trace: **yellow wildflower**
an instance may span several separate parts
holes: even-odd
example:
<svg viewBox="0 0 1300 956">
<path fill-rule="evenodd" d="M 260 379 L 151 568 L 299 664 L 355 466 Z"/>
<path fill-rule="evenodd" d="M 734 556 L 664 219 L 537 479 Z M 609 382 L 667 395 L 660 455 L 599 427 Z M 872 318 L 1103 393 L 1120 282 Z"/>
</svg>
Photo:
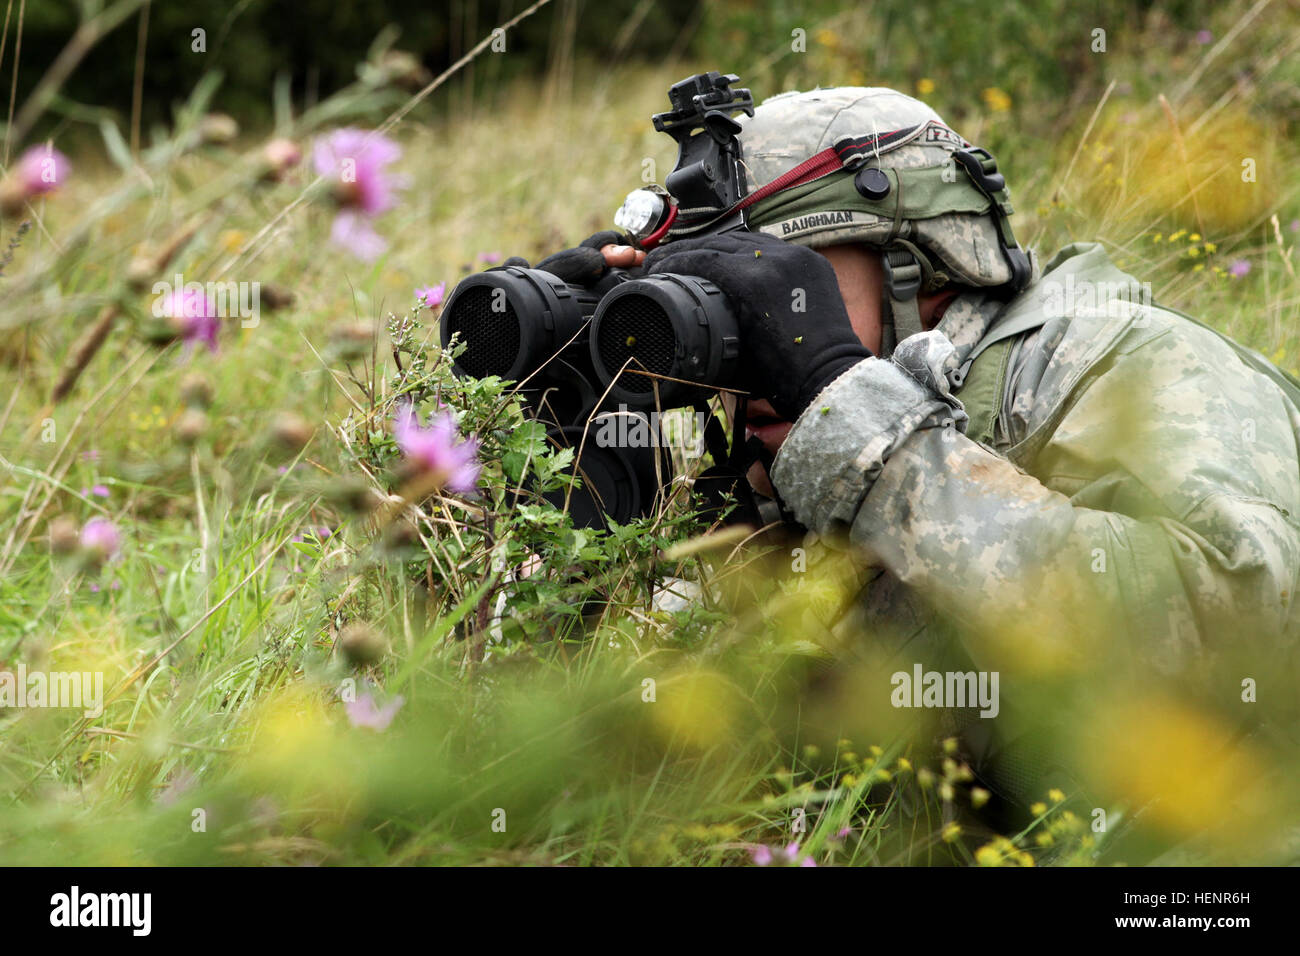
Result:
<svg viewBox="0 0 1300 956">
<path fill-rule="evenodd" d="M 983 90 L 981 96 L 988 107 L 995 112 L 1006 112 L 1011 108 L 1012 102 L 1008 94 L 996 87 L 990 87 Z"/>
</svg>

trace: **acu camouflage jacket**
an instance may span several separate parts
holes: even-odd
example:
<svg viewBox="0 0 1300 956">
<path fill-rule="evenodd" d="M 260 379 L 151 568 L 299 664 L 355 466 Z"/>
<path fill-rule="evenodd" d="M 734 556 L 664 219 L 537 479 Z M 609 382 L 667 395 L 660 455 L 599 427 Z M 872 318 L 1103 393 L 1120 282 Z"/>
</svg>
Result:
<svg viewBox="0 0 1300 956">
<path fill-rule="evenodd" d="M 902 661 L 923 660 L 926 647 L 956 627 L 967 658 L 983 669 L 1005 669 L 1007 653 L 1026 655 L 1048 669 L 1104 646 L 1163 673 L 1178 672 L 1252 632 L 1293 639 L 1298 625 L 1292 607 L 1300 564 L 1300 411 L 1274 376 L 1217 333 L 1177 314 L 1122 294 L 1138 284 L 1110 262 L 1098 244 L 1075 244 L 1059 252 L 1036 283 L 1009 304 L 973 292 L 953 300 L 936 329 L 903 341 L 890 360 L 866 359 L 829 385 L 793 427 L 772 468 L 772 482 L 799 521 L 826 541 L 845 541 L 859 554 L 856 607 L 836 628 L 887 630 Z M 962 402 L 978 389 L 985 402 Z"/>
</svg>

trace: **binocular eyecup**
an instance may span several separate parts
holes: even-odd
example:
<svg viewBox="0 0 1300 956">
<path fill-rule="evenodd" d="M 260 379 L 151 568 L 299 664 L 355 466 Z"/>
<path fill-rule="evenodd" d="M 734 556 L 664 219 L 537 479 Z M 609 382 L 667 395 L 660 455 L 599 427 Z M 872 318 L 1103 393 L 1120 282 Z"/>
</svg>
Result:
<svg viewBox="0 0 1300 956">
<path fill-rule="evenodd" d="M 598 382 L 620 401 L 635 407 L 681 407 L 707 396 L 709 386 L 729 386 L 735 378 L 740 340 L 736 320 L 723 294 L 713 283 L 698 277 L 665 273 L 626 281 L 605 295 L 593 315 L 590 336 L 591 359 Z"/>
<path fill-rule="evenodd" d="M 509 267 L 468 276 L 457 285 L 441 313 L 441 342 L 445 350 L 456 333 L 467 348 L 455 363 L 456 372 L 476 378 L 494 376 L 515 381 L 526 379 L 563 351 L 569 354 L 586 349 L 586 325 L 600 298 L 585 287 L 564 282 L 552 274 L 534 269 Z"/>
<path fill-rule="evenodd" d="M 491 375 L 518 381 L 540 372 L 545 381 L 548 363 L 556 359 L 590 373 L 597 390 L 630 407 L 645 409 L 683 407 L 707 395 L 710 386 L 731 386 L 735 379 L 740 340 L 735 316 L 719 288 L 703 278 L 664 273 L 623 281 L 601 297 L 585 287 L 567 283 L 541 270 L 512 267 L 469 276 L 455 288 L 442 312 L 441 336 L 444 349 L 456 333 L 466 346 L 455 366 L 458 373 L 480 378 Z"/>
</svg>

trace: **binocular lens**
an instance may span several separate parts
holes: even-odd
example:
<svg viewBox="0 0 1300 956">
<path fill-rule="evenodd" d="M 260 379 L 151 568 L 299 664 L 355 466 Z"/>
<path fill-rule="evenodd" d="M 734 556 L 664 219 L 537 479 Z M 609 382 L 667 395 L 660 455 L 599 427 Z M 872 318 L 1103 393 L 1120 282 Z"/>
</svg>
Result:
<svg viewBox="0 0 1300 956">
<path fill-rule="evenodd" d="M 477 378 L 493 375 L 506 377 L 517 361 L 521 340 L 519 320 L 513 305 L 506 297 L 503 309 L 494 312 L 493 305 L 494 290 L 488 286 L 480 285 L 469 288 L 455 300 L 454 309 L 449 306 L 443 317 L 444 339 L 457 332 L 467 347 L 458 360 L 459 367 L 468 375 Z"/>
<path fill-rule="evenodd" d="M 672 321 L 662 307 L 648 296 L 633 294 L 621 298 L 613 308 L 606 310 L 601 334 L 595 344 L 602 367 L 615 371 L 628 366 L 619 383 L 622 388 L 644 400 L 652 397 L 654 380 L 647 375 L 636 374 L 639 369 L 663 376 L 671 376 L 674 370 L 677 341 Z"/>
<path fill-rule="evenodd" d="M 545 271 L 512 267 L 469 276 L 456 286 L 441 315 L 441 343 L 445 349 L 456 332 L 467 346 L 455 363 L 457 372 L 478 378 L 494 375 L 511 380 L 520 381 L 545 364 L 570 342 L 583 348 L 583 326 L 596 307 L 598 296 L 584 287 L 568 284 Z"/>
<path fill-rule="evenodd" d="M 685 275 L 657 274 L 620 284 L 600 301 L 592 320 L 590 349 L 596 376 L 615 398 L 632 406 L 653 406 L 656 382 L 662 408 L 687 404 L 704 391 L 683 382 L 651 378 L 656 375 L 704 386 L 731 384 L 740 347 L 736 320 L 722 292 L 708 280 Z"/>
</svg>

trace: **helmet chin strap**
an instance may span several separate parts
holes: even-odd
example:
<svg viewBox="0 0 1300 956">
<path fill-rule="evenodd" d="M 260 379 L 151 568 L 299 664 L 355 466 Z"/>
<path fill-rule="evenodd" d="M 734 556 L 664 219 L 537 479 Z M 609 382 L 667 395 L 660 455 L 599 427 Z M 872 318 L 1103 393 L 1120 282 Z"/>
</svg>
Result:
<svg viewBox="0 0 1300 956">
<path fill-rule="evenodd" d="M 922 331 L 919 298 L 924 276 L 922 260 L 907 248 L 897 245 L 881 252 L 884 279 L 881 302 L 882 332 L 882 358 L 888 358 L 902 340 Z"/>
</svg>

